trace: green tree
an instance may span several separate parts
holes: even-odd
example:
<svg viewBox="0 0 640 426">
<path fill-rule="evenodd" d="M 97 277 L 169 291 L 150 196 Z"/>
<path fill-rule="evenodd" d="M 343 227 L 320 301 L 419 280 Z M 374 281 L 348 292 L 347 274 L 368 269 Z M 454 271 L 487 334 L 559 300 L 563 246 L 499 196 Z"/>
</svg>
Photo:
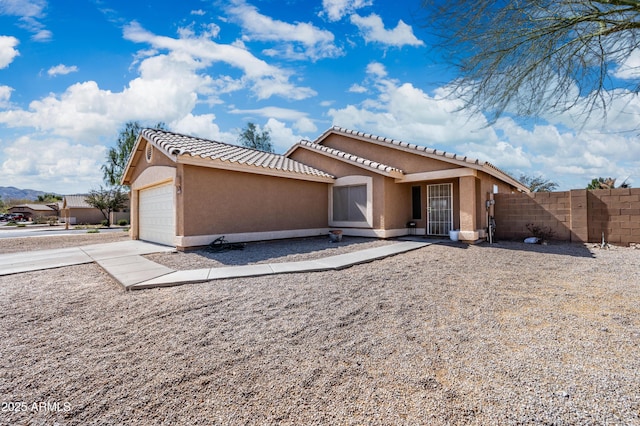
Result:
<svg viewBox="0 0 640 426">
<path fill-rule="evenodd" d="M 260 132 L 255 124 L 251 122 L 249 122 L 239 135 L 238 141 L 242 146 L 267 152 L 273 153 L 274 151 L 271 139 L 270 131 L 268 129 L 264 129 Z"/>
<path fill-rule="evenodd" d="M 637 93 L 640 88 L 637 77 L 616 81 L 615 76 L 633 77 L 638 75 L 638 68 L 633 66 L 632 56 L 640 46 L 640 0 L 539 0 L 517 1 L 489 0 L 485 1 L 469 0 L 423 0 L 422 5 L 428 16 L 424 26 L 437 37 L 436 44 L 441 48 L 446 62 L 452 65 L 460 77 L 454 84 L 457 93 L 464 99 L 466 107 L 476 112 L 486 112 L 492 122 L 505 112 L 534 116 L 546 113 L 565 112 L 571 109 L 584 113 L 584 121 L 594 112 L 605 114 L 614 96 L 627 96 L 629 92 Z M 615 86 L 621 90 L 608 90 Z"/>
<path fill-rule="evenodd" d="M 107 186 L 119 186 L 122 178 L 129 158 L 137 140 L 138 135 L 143 128 L 139 122 L 135 121 L 131 121 L 126 123 L 124 128 L 120 132 L 115 147 L 111 147 L 108 151 L 107 156 L 106 163 L 101 167 L 103 172 L 103 179 Z M 160 121 L 154 128 L 166 130 L 166 125 Z"/>
<path fill-rule="evenodd" d="M 41 203 L 48 203 L 60 201 L 64 198 L 60 196 L 52 193 L 45 193 L 45 194 L 37 196 L 37 201 Z"/>
<path fill-rule="evenodd" d="M 590 190 L 601 189 L 615 189 L 616 187 L 616 178 L 606 177 L 608 178 L 598 177 L 600 178 L 595 178 L 587 185 L 586 189 Z M 620 184 L 617 188 L 629 188 L 632 186 L 624 180 L 622 184 Z"/>
<path fill-rule="evenodd" d="M 112 212 L 117 211 L 126 207 L 128 199 L 128 195 L 122 191 L 122 188 L 118 186 L 109 188 L 104 188 L 101 186 L 99 190 L 91 190 L 85 200 L 90 205 L 100 210 L 105 218 L 108 227 L 111 227 L 110 216 Z"/>
<path fill-rule="evenodd" d="M 531 192 L 551 192 L 557 189 L 559 185 L 555 182 L 544 178 L 540 176 L 532 176 L 524 174 L 521 174 L 518 180 L 529 188 Z"/>
</svg>

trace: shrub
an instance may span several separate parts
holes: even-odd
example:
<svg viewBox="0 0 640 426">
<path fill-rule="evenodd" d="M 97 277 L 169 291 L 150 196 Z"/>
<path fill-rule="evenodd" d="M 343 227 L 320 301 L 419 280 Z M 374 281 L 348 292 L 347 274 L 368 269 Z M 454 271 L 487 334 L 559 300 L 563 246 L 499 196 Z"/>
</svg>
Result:
<svg viewBox="0 0 640 426">
<path fill-rule="evenodd" d="M 101 226 L 105 227 L 109 226 L 109 221 L 105 219 L 106 220 L 102 220 L 101 222 Z"/>
<path fill-rule="evenodd" d="M 525 226 L 533 236 L 543 241 L 547 241 L 552 238 L 555 233 L 550 227 L 537 225 L 530 223 Z"/>
<path fill-rule="evenodd" d="M 100 233 L 99 229 L 93 228 L 95 229 L 90 229 L 86 232 L 88 233 L 92 233 L 90 234 L 96 233 Z"/>
<path fill-rule="evenodd" d="M 121 219 L 116 223 L 120 226 L 124 226 L 128 225 L 128 221 L 125 219 Z"/>
</svg>

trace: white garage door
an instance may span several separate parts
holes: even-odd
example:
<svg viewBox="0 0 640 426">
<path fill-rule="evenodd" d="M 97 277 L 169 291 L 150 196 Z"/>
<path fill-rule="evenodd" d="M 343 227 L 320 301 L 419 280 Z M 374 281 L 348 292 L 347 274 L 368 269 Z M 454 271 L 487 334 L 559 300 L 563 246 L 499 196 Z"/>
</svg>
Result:
<svg viewBox="0 0 640 426">
<path fill-rule="evenodd" d="M 174 187 L 171 183 L 146 189 L 140 191 L 139 196 L 139 239 L 147 241 L 172 246 L 174 246 L 175 228 Z"/>
</svg>

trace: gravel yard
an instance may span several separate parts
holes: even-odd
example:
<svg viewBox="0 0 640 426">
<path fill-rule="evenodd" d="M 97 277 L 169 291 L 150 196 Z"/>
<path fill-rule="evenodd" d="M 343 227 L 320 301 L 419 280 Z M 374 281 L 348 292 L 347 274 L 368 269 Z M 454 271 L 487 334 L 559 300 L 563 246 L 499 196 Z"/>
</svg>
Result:
<svg viewBox="0 0 640 426">
<path fill-rule="evenodd" d="M 480 424 L 640 424 L 640 250 L 613 247 L 610 251 L 582 245 L 556 244 L 540 247 L 505 241 L 494 246 L 436 245 L 345 270 L 229 280 L 127 293 L 95 264 L 0 277 L 0 382 L 0 424 L 203 424 Z M 40 240 L 40 249 L 57 243 Z M 284 249 L 281 258 L 293 256 Z M 244 251 L 226 253 L 241 257 Z"/>
<path fill-rule="evenodd" d="M 366 238 L 346 237 L 339 243 L 331 243 L 327 237 L 314 237 L 297 239 L 267 242 L 258 242 L 248 243 L 242 251 L 232 250 L 215 252 L 205 249 L 182 252 L 149 254 L 144 257 L 155 262 L 176 270 L 183 270 L 218 267 L 236 265 L 289 262 L 311 260 L 392 244 L 397 241 Z"/>
</svg>

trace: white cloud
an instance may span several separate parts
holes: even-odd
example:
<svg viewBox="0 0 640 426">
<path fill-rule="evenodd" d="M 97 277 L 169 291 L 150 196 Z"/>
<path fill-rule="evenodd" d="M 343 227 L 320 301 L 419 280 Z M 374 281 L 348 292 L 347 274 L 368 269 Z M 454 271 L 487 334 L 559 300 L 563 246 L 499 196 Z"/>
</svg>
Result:
<svg viewBox="0 0 640 426">
<path fill-rule="evenodd" d="M 11 92 L 14 90 L 10 87 L 5 85 L 1 85 L 0 88 L 0 108 L 4 108 L 8 107 L 10 98 L 11 96 Z"/>
<path fill-rule="evenodd" d="M 299 23 L 292 24 L 278 20 L 259 13 L 257 8 L 247 4 L 242 0 L 236 0 L 227 8 L 228 12 L 236 21 L 240 23 L 245 33 L 245 40 L 271 41 L 285 44 L 265 51 L 272 56 L 280 56 L 291 59 L 304 59 L 309 58 L 313 60 L 341 56 L 344 52 L 334 44 L 334 36 L 331 32 L 319 29 L 310 23 Z"/>
<path fill-rule="evenodd" d="M 15 57 L 19 55 L 19 51 L 15 48 L 19 43 L 18 39 L 14 37 L 10 36 L 0 36 L 0 69 L 8 67 L 14 59 Z"/>
<path fill-rule="evenodd" d="M 25 188 L 45 188 L 49 191 L 65 194 L 84 192 L 91 187 L 96 187 L 102 180 L 101 165 L 105 162 L 106 148 L 102 146 L 87 146 L 79 144 L 72 144 L 65 140 L 53 138 L 36 138 L 28 136 L 23 136 L 12 142 L 3 141 L 6 160 L 0 164 L 0 173 L 3 177 L 3 184 Z"/>
<path fill-rule="evenodd" d="M 72 66 L 67 66 L 63 64 L 58 65 L 50 68 L 47 72 L 48 76 L 66 75 L 78 71 L 78 67 L 74 65 Z"/>
<path fill-rule="evenodd" d="M 372 75 L 376 77 L 384 77 L 388 74 L 387 73 L 385 66 L 381 63 L 377 62 L 372 62 L 367 65 L 366 69 L 366 73 Z"/>
<path fill-rule="evenodd" d="M 304 132 L 313 132 L 317 131 L 317 128 L 313 121 L 309 118 L 307 113 L 291 109 L 276 107 L 263 107 L 265 108 L 253 109 L 233 109 L 229 111 L 231 114 L 248 115 L 256 115 L 270 119 L 282 120 L 292 122 L 294 127 L 299 131 Z"/>
<path fill-rule="evenodd" d="M 612 75 L 617 78 L 627 80 L 632 80 L 636 81 L 640 76 L 640 49 L 634 49 L 626 60 L 622 63 L 613 71 Z"/>
<path fill-rule="evenodd" d="M 271 136 L 271 140 L 274 147 L 275 152 L 279 153 L 283 153 L 296 143 L 305 138 L 304 136 L 294 134 L 293 130 L 287 127 L 286 124 L 278 120 L 272 118 L 267 121 L 264 128 L 269 130 Z"/>
<path fill-rule="evenodd" d="M 38 20 L 45 17 L 44 9 L 47 7 L 47 0 L 0 0 L 0 15 L 16 16 L 20 18 L 20 26 L 26 30 L 33 33 L 32 39 L 36 41 L 47 41 L 51 39 L 52 33 L 48 30 L 46 30 L 44 25 Z"/>
<path fill-rule="evenodd" d="M 336 125 L 405 141 L 488 161 L 504 170 L 510 171 L 517 177 L 521 172 L 529 175 L 544 173 L 546 178 L 557 181 L 561 185 L 561 189 L 584 188 L 591 179 L 600 176 L 614 176 L 621 182 L 628 177 L 630 182 L 640 179 L 640 142 L 634 134 L 616 133 L 606 133 L 593 129 L 568 128 L 550 123 L 531 126 L 510 118 L 503 118 L 490 128 L 484 116 L 471 116 L 460 109 L 463 103 L 460 99 L 447 96 L 447 89 L 441 87 L 431 95 L 408 83 L 403 83 L 388 77 L 383 64 L 373 62 L 367 68 L 367 78 L 362 85 L 373 95 L 358 105 L 347 105 L 340 108 L 330 108 L 327 113 Z"/>
<path fill-rule="evenodd" d="M 0 0 L 0 14 L 25 17 L 42 17 L 44 9 L 47 5 L 47 0 Z"/>
<path fill-rule="evenodd" d="M 243 72 L 242 80 L 250 87 L 259 99 L 266 99 L 272 96 L 279 96 L 290 99 L 298 100 L 303 99 L 316 95 L 315 91 L 307 87 L 299 87 L 293 84 L 289 80 L 291 72 L 275 67 L 256 57 L 243 47 L 237 44 L 231 45 L 219 44 L 206 37 L 196 37 L 190 33 L 184 33 L 177 39 L 164 36 L 159 36 L 144 30 L 138 23 L 134 22 L 125 27 L 124 34 L 125 38 L 131 41 L 150 44 L 154 49 L 168 50 L 175 56 L 186 62 L 190 62 L 200 68 L 205 68 L 217 62 L 225 63 Z"/>
<path fill-rule="evenodd" d="M 364 7 L 371 6 L 373 2 L 370 0 L 323 0 L 322 3 L 323 7 L 323 11 L 322 15 L 326 15 L 330 21 L 339 21 L 345 16 L 354 12 Z"/>
<path fill-rule="evenodd" d="M 191 15 L 202 16 L 203 16 L 207 13 L 204 10 L 200 9 L 196 10 L 192 10 L 190 13 Z"/>
<path fill-rule="evenodd" d="M 357 84 L 353 84 L 348 90 L 348 92 L 355 93 L 365 93 L 367 92 L 367 88 L 361 85 Z"/>
<path fill-rule="evenodd" d="M 4 123 L 7 127 L 30 127 L 62 136 L 91 143 L 99 143 L 101 135 L 108 134 L 122 123 L 130 120 L 171 122 L 190 113 L 195 107 L 199 94 L 208 95 L 212 82 L 208 77 L 198 75 L 193 68 L 195 64 L 174 55 L 160 55 L 144 60 L 140 65 L 140 77 L 132 80 L 122 92 L 113 92 L 100 89 L 96 82 L 89 81 L 72 85 L 60 95 L 51 94 L 42 99 L 31 102 L 28 110 L 17 109 L 0 112 L 0 123 Z"/>
<path fill-rule="evenodd" d="M 380 16 L 375 14 L 364 17 L 355 14 L 350 17 L 352 23 L 357 26 L 366 42 L 376 42 L 388 46 L 401 47 L 405 45 L 416 46 L 423 46 L 424 42 L 418 39 L 414 34 L 412 28 L 401 20 L 399 20 L 396 28 L 387 31 Z"/>
<path fill-rule="evenodd" d="M 229 143 L 235 143 L 237 136 L 232 133 L 222 132 L 217 124 L 215 124 L 215 114 L 210 114 L 194 115 L 190 113 L 176 121 L 169 123 L 169 127 L 176 132 L 201 137 L 206 139 Z"/>
</svg>

